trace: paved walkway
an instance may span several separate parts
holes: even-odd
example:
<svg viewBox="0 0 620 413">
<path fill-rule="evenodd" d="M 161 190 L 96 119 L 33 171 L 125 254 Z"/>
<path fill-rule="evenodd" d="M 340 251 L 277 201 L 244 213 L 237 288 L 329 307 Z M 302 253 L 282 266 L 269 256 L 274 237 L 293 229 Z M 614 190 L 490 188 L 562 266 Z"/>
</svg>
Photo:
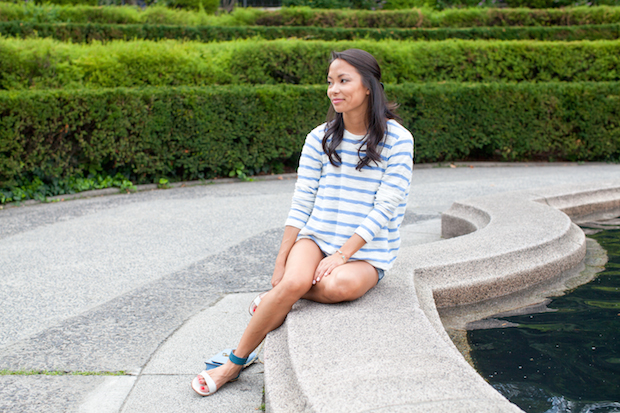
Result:
<svg viewBox="0 0 620 413">
<path fill-rule="evenodd" d="M 271 273 L 295 181 L 286 176 L 283 180 L 199 186 L 110 196 L 4 209 L 0 211 L 0 303 L 0 411 L 25 411 L 148 412 L 198 411 L 241 412 L 259 410 L 263 401 L 261 364 L 253 365 L 242 378 L 211 398 L 197 398 L 189 386 L 192 377 L 203 368 L 202 361 L 221 349 L 234 346 L 249 317 L 247 307 L 255 293 L 269 288 Z M 407 245 L 439 240 L 441 214 L 456 200 L 521 189 L 616 179 L 620 176 L 620 164 L 556 165 L 527 165 L 494 167 L 416 168 L 402 238 Z M 29 375 L 42 370 L 64 374 Z M 122 376 L 109 375 L 122 370 Z"/>
</svg>

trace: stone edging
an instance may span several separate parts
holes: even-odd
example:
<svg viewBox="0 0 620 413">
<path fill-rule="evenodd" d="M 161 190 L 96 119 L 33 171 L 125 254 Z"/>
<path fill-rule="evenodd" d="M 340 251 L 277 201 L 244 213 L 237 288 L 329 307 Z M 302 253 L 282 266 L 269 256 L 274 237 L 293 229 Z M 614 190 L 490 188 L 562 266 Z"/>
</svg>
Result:
<svg viewBox="0 0 620 413">
<path fill-rule="evenodd" d="M 449 338 L 438 315 L 437 308 L 480 302 L 532 287 L 580 263 L 585 253 L 585 235 L 571 220 L 578 222 L 620 214 L 620 181 L 587 185 L 575 185 L 501 194 L 457 202 L 442 216 L 442 233 L 447 240 L 403 248 L 396 265 L 380 286 L 354 302 L 328 306 L 305 301 L 297 303 L 281 328 L 269 334 L 265 349 L 265 379 L 267 410 L 275 412 L 479 412 L 505 412 L 520 411 L 487 384 L 463 358 Z"/>
</svg>

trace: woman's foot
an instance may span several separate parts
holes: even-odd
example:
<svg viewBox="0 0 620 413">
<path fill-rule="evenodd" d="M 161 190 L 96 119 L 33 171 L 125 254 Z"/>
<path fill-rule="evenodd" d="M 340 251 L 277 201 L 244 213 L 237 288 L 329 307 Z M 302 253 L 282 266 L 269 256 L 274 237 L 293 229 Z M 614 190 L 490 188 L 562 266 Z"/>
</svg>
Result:
<svg viewBox="0 0 620 413">
<path fill-rule="evenodd" d="M 236 380 L 239 376 L 243 366 L 237 365 L 229 361 L 227 363 L 214 369 L 209 370 L 197 375 L 192 384 L 192 388 L 199 394 L 204 396 L 213 394 L 225 384 L 232 381 Z M 214 389 L 209 386 L 202 374 L 208 374 L 215 384 L 216 388 Z"/>
<path fill-rule="evenodd" d="M 253 315 L 256 310 L 262 299 L 269 291 L 267 291 L 260 293 L 251 303 L 249 309 L 250 316 L 251 315 Z"/>
</svg>

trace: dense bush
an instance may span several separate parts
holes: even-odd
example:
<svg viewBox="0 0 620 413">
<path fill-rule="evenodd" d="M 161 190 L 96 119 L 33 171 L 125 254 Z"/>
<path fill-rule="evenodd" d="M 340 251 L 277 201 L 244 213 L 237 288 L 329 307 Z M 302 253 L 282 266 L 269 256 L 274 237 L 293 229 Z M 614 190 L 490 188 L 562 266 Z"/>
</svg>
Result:
<svg viewBox="0 0 620 413">
<path fill-rule="evenodd" d="M 478 7 L 495 7 L 499 6 L 506 7 L 549 8 L 567 7 L 579 5 L 620 5 L 620 0 L 282 0 L 278 3 L 284 7 L 299 6 L 305 6 L 313 8 L 336 9 L 348 8 L 373 10 L 382 8 L 391 10 L 404 9 L 410 9 L 416 7 L 428 7 L 438 10 L 449 8 Z M 156 0 L 34 0 L 38 4 L 73 5 L 110 5 L 133 4 L 150 5 Z M 173 0 L 166 2 L 159 0 L 159 4 L 175 5 L 184 4 L 192 8 L 196 7 L 197 0 Z M 22 0 L 15 0 L 16 4 Z"/>
<path fill-rule="evenodd" d="M 197 11 L 203 9 L 210 13 L 214 13 L 218 10 L 219 4 L 219 0 L 142 0 L 125 1 L 121 0 L 35 0 L 34 3 L 38 5 L 57 5 L 64 6 L 68 5 L 73 6 L 119 6 L 127 4 L 132 4 L 136 6 L 140 5 L 144 7 L 153 5 L 156 1 L 160 7 L 164 5 L 168 7 L 182 9 L 193 10 Z"/>
<path fill-rule="evenodd" d="M 494 8 L 498 7 L 544 9 L 577 6 L 599 6 L 603 5 L 614 6 L 620 5 L 620 0 L 500 0 L 375 0 L 356 0 L 282 0 L 282 5 L 287 7 L 296 6 L 304 6 L 312 8 L 333 9 L 340 9 L 347 8 L 373 10 L 400 10 L 416 8 L 430 8 L 435 10 L 439 10 L 459 8 L 485 8 L 489 7 Z"/>
<path fill-rule="evenodd" d="M 83 44 L 71 44 L 45 39 L 5 39 L 0 39 L 0 89 L 12 90 L 19 89 L 126 87 L 147 86 L 200 86 L 218 84 L 321 84 L 325 82 L 325 71 L 330 52 L 355 47 L 370 51 L 382 65 L 384 83 L 452 81 L 482 82 L 501 81 L 510 82 L 533 81 L 620 81 L 620 41 L 541 42 L 531 41 L 479 41 L 449 40 L 437 42 L 379 41 L 326 42 L 320 41 L 282 40 L 270 41 L 248 40 L 207 44 L 167 40 L 158 42 L 136 41 Z"/>
<path fill-rule="evenodd" d="M 220 0 L 166 0 L 165 3 L 167 7 L 190 10 L 198 11 L 203 10 L 208 13 L 212 14 L 216 13 L 219 7 Z"/>
<path fill-rule="evenodd" d="M 164 176 L 175 179 L 207 178 L 237 170 L 255 172 L 265 168 L 276 168 L 298 151 L 300 139 L 325 114 L 325 97 L 323 88 L 285 87 L 229 87 L 202 89 L 121 89 L 65 92 L 61 91 L 47 91 L 0 94 L 0 187 L 9 188 L 20 176 L 37 173 L 45 177 L 65 177 L 96 170 L 114 173 L 129 171 L 136 182 L 150 181 L 154 176 Z"/>
<path fill-rule="evenodd" d="M 323 40 L 332 41 L 365 39 L 382 40 L 386 39 L 405 40 L 487 39 L 510 40 L 574 41 L 579 40 L 611 40 L 620 38 L 620 24 L 571 26 L 498 27 L 419 29 L 322 28 L 316 27 L 258 26 L 233 27 L 203 26 L 131 25 L 64 23 L 60 24 L 40 23 L 0 22 L 0 35 L 24 38 L 33 37 L 49 37 L 66 42 L 80 43 L 84 42 L 132 39 L 159 40 L 163 39 L 194 40 L 204 42 L 254 38 L 269 40 L 292 38 L 308 40 Z"/>
<path fill-rule="evenodd" d="M 312 8 L 325 9 L 351 9 L 374 10 L 381 9 L 385 1 L 377 0 L 282 0 L 282 6 L 287 7 L 297 7 L 304 6 Z"/>
<path fill-rule="evenodd" d="M 481 8 L 449 9 L 442 11 L 435 11 L 428 9 L 381 11 L 377 12 L 362 10 L 315 10 L 308 8 L 284 8 L 278 11 L 258 15 L 253 24 L 269 26 L 283 26 L 349 27 L 388 28 L 392 27 L 409 28 L 457 27 L 507 26 L 547 26 L 620 23 L 620 7 L 601 6 L 599 7 L 579 7 L 560 9 L 551 9 L 537 10 L 525 8 L 514 9 L 494 8 Z"/>
<path fill-rule="evenodd" d="M 544 9 L 545 8 L 550 8 L 569 7 L 577 5 L 588 5 L 599 6 L 601 5 L 616 6 L 620 5 L 620 1 L 616 0 L 504 0 L 507 7 L 523 7 Z M 486 5 L 487 3 L 496 4 L 491 0 L 484 0 L 482 5 Z"/>
<path fill-rule="evenodd" d="M 204 11 L 190 11 L 173 9 L 161 6 L 152 6 L 142 10 L 138 7 L 130 6 L 118 6 L 96 7 L 84 5 L 69 6 L 55 5 L 51 4 L 37 5 L 31 3 L 19 4 L 0 2 L 0 21 L 16 21 L 40 23 L 60 23 L 64 22 L 79 23 L 124 24 L 165 24 L 190 25 L 204 25 L 211 24 L 216 20 L 223 20 L 207 13 L 206 11 L 214 12 L 210 6 L 204 5 Z M 252 11 L 245 13 L 242 9 L 239 19 L 227 18 L 237 24 L 244 21 L 242 17 L 248 14 L 254 16 Z"/>
<path fill-rule="evenodd" d="M 112 24 L 159 24 L 192 26 L 207 25 L 236 27 L 256 25 L 273 26 L 302 26 L 356 28 L 389 28 L 393 27 L 408 28 L 420 28 L 449 27 L 453 28 L 495 26 L 559 26 L 593 24 L 611 24 L 620 23 L 620 7 L 581 7 L 539 10 L 528 9 L 482 8 L 452 9 L 441 11 L 429 9 L 398 10 L 377 12 L 362 10 L 319 10 L 306 7 L 286 8 L 276 11 L 237 8 L 233 13 L 215 16 L 202 12 L 192 12 L 161 7 L 149 7 L 142 11 L 138 8 L 128 6 L 118 7 L 62 6 L 49 5 L 41 6 L 31 4 L 23 5 L 0 2 L 0 21 L 16 21 L 36 23 L 89 23 Z"/>
<path fill-rule="evenodd" d="M 43 0 L 36 0 L 32 3 L 39 4 L 44 4 L 67 5 L 74 6 L 78 5 L 93 6 L 99 6 L 99 0 Z M 21 1 L 15 1 L 15 3 L 21 3 Z"/>
<path fill-rule="evenodd" d="M 416 7 L 429 7 L 439 10 L 455 8 L 492 7 L 524 8 L 539 9 L 560 8 L 578 6 L 599 6 L 603 5 L 614 6 L 620 5 L 620 0 L 386 0 L 385 9 L 404 9 Z"/>
<path fill-rule="evenodd" d="M 296 160 L 306 133 L 323 120 L 328 104 L 324 86 L 279 86 L 240 87 L 119 89 L 100 90 L 0 92 L 0 187 L 6 195 L 25 176 L 48 180 L 87 174 L 92 170 L 113 176 L 121 171 L 135 182 L 152 182 L 164 176 L 173 180 L 204 178 L 240 171 L 250 173 L 262 170 L 278 170 L 284 162 Z M 429 85 L 402 84 L 385 87 L 389 96 L 400 103 L 403 122 L 416 136 L 416 162 L 464 160 L 556 160 L 587 161 L 620 159 L 620 83 L 439 84 Z"/>
</svg>

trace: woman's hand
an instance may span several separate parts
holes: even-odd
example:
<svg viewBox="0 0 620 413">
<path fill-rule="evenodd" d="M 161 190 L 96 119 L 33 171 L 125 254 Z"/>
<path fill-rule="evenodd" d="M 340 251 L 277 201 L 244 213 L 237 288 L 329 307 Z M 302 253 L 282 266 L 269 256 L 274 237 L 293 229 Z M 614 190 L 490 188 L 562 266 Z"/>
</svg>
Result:
<svg viewBox="0 0 620 413">
<path fill-rule="evenodd" d="M 280 282 L 284 275 L 285 268 L 285 264 L 283 263 L 279 263 L 277 260 L 275 266 L 271 281 L 272 287 L 274 287 Z"/>
<path fill-rule="evenodd" d="M 319 265 L 318 265 L 314 275 L 313 284 L 320 282 L 324 278 L 330 275 L 333 270 L 337 267 L 344 264 L 345 262 L 340 254 L 336 252 L 336 254 L 326 257 L 320 261 Z"/>
</svg>

